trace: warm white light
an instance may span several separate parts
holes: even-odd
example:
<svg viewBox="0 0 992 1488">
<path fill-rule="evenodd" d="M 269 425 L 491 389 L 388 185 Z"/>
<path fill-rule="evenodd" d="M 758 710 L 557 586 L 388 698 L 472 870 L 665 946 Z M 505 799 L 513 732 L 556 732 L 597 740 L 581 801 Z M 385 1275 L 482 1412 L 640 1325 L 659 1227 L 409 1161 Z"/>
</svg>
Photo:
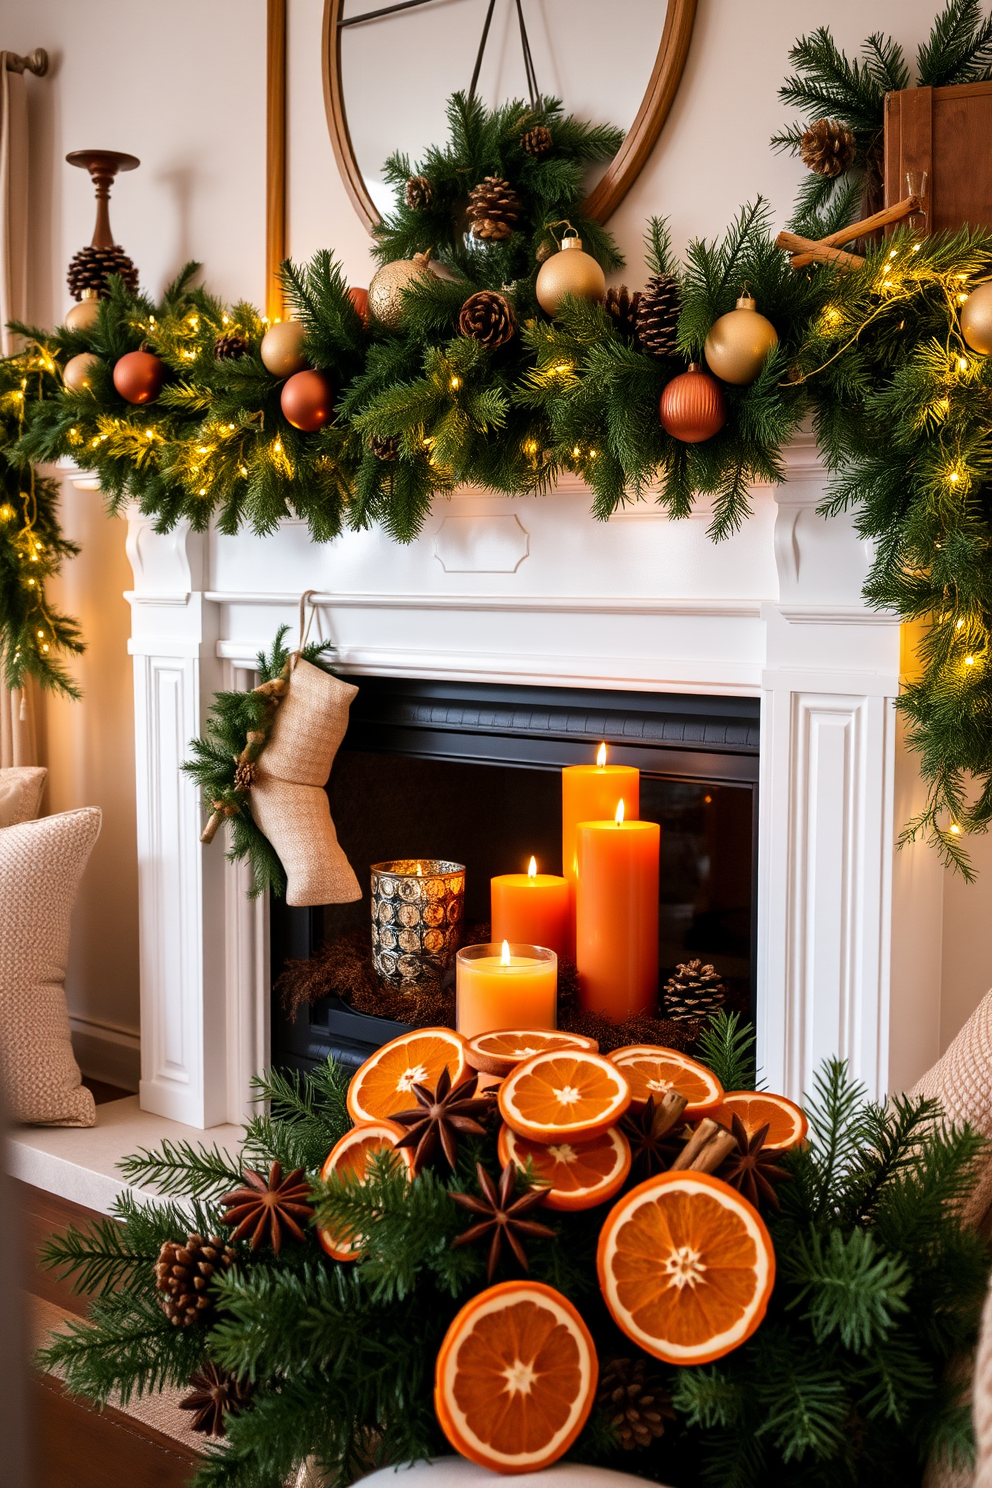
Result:
<svg viewBox="0 0 992 1488">
<path fill-rule="evenodd" d="M 968 370 L 968 361 L 964 357 L 960 357 L 957 362 L 957 370 L 963 373 Z"/>
<path fill-rule="evenodd" d="M 964 658 L 965 666 L 973 666 L 975 663 L 975 658 L 973 655 L 969 655 Z"/>
<path fill-rule="evenodd" d="M 537 865 L 535 856 L 531 856 L 528 867 L 528 877 L 533 880 L 537 875 Z"/>
<path fill-rule="evenodd" d="M 501 960 L 501 964 L 505 966 L 509 966 L 511 962 L 509 943 L 504 939 L 502 943 Z"/>
<path fill-rule="evenodd" d="M 949 831 L 950 830 L 951 834 L 959 835 L 961 830 L 959 825 L 956 823 L 951 823 Z"/>
<path fill-rule="evenodd" d="M 615 815 L 615 821 L 618 825 L 624 823 L 624 815 L 625 811 L 624 800 L 621 798 L 618 803 Z"/>
<path fill-rule="evenodd" d="M 607 747 L 604 741 L 600 746 L 597 755 L 596 763 L 599 768 L 605 767 L 607 756 Z"/>
</svg>

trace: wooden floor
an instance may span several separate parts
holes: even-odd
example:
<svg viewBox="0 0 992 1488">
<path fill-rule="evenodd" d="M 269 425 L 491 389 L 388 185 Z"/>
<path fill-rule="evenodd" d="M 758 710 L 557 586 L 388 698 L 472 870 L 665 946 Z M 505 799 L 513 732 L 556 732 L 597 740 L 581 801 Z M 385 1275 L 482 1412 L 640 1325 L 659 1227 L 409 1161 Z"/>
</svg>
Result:
<svg viewBox="0 0 992 1488">
<path fill-rule="evenodd" d="M 33 1389 L 34 1488 L 184 1488 L 192 1479 L 200 1459 L 196 1450 L 127 1413 L 109 1406 L 98 1409 L 83 1398 L 69 1395 L 58 1380 L 48 1375 L 35 1375 Z M 96 1216 L 86 1208 L 16 1181 L 15 1188 L 21 1203 L 21 1218 L 28 1249 L 24 1273 L 27 1279 L 28 1305 L 37 1307 L 35 1298 L 75 1315 L 86 1315 L 86 1299 L 73 1295 L 69 1286 L 35 1264 L 39 1246 L 54 1232 L 63 1230 L 71 1223 L 80 1226 Z M 124 1097 L 131 1092 L 86 1079 L 98 1103 Z"/>
</svg>

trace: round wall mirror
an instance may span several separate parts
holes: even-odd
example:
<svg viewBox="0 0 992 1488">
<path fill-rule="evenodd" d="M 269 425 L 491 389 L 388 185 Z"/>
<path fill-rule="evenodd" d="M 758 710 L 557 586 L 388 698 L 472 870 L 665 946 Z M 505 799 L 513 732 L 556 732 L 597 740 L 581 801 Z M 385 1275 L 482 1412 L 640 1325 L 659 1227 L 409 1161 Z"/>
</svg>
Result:
<svg viewBox="0 0 992 1488">
<path fill-rule="evenodd" d="M 469 89 L 489 18 L 475 92 L 487 105 L 529 96 L 526 51 L 532 62 L 531 81 L 542 95 L 561 98 L 566 112 L 594 122 L 612 122 L 627 131 L 619 153 L 591 179 L 586 214 L 604 223 L 631 187 L 655 143 L 679 86 L 692 31 L 697 0 L 623 0 L 621 33 L 611 39 L 608 28 L 618 20 L 616 12 L 600 0 L 389 0 L 325 0 L 323 44 L 324 93 L 329 127 L 337 160 L 357 211 L 371 230 L 394 202 L 380 172 L 385 158 L 399 149 L 415 162 L 429 146 L 447 138 L 446 101 L 454 91 Z M 614 51 L 612 66 L 603 67 L 604 49 Z"/>
</svg>

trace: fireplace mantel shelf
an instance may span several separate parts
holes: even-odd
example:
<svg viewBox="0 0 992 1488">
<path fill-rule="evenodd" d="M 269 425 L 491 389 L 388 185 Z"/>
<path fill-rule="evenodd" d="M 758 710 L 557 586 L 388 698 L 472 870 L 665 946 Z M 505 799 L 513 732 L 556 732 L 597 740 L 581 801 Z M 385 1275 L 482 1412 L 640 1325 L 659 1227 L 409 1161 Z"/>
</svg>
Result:
<svg viewBox="0 0 992 1488">
<path fill-rule="evenodd" d="M 135 698 L 141 918 L 143 1108 L 198 1128 L 242 1119 L 250 1077 L 268 1058 L 267 918 L 263 902 L 246 900 L 246 870 L 199 843 L 200 812 L 195 787 L 180 771 L 189 739 L 201 733 L 214 690 L 252 685 L 254 657 L 282 623 L 295 635 L 300 594 L 314 592 L 314 635 L 334 641 L 336 663 L 353 674 L 761 698 L 757 959 L 759 1059 L 770 1086 L 800 1097 L 824 1054 L 841 1053 L 874 1095 L 909 1084 L 935 1058 L 937 1033 L 931 989 L 938 981 L 939 866 L 921 845 L 895 853 L 896 826 L 918 809 L 921 786 L 898 741 L 893 702 L 901 686 L 899 617 L 865 607 L 861 592 L 873 555 L 848 514 L 821 518 L 826 479 L 808 431 L 784 453 L 787 481 L 753 488 L 750 515 L 729 540 L 713 543 L 704 520 L 672 520 L 657 506 L 636 503 L 605 523 L 591 518 L 586 488 L 574 477 L 543 497 L 513 499 L 474 490 L 436 501 L 418 541 L 398 546 L 379 530 L 346 533 L 317 545 L 301 522 L 287 520 L 269 535 L 194 533 L 183 525 L 161 535 L 136 507 L 128 512 Z"/>
</svg>

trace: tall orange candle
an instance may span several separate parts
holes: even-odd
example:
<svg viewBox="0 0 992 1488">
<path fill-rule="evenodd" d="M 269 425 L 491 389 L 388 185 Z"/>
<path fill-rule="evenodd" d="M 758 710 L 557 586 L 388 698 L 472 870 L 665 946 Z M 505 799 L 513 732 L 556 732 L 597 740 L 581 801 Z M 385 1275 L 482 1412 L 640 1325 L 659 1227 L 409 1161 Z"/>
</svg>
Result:
<svg viewBox="0 0 992 1488">
<path fill-rule="evenodd" d="M 639 770 L 634 767 L 606 764 L 607 750 L 605 743 L 600 746 L 595 765 L 568 766 L 562 769 L 562 872 L 571 885 L 569 947 L 575 949 L 575 882 L 577 874 L 576 832 L 579 822 L 613 820 L 620 798 L 625 801 L 625 816 L 629 822 L 639 818 Z"/>
<path fill-rule="evenodd" d="M 516 942 L 549 947 L 560 957 L 569 953 L 569 921 L 570 891 L 568 882 L 564 877 L 538 873 L 536 859 L 531 857 L 527 874 L 510 874 L 495 876 L 491 881 L 491 910 L 493 943 Z"/>
<path fill-rule="evenodd" d="M 483 1033 L 505 1029 L 554 1029 L 556 1025 L 557 999 L 557 956 L 547 948 L 526 944 L 509 943 L 504 940 L 501 944 L 485 944 L 461 948 L 456 957 L 456 1029 L 466 1040 Z"/>
<path fill-rule="evenodd" d="M 576 958 L 582 1007 L 619 1020 L 655 1008 L 658 988 L 658 914 L 660 827 L 656 822 L 625 821 L 622 801 L 614 820 L 583 822 L 577 828 Z"/>
</svg>

